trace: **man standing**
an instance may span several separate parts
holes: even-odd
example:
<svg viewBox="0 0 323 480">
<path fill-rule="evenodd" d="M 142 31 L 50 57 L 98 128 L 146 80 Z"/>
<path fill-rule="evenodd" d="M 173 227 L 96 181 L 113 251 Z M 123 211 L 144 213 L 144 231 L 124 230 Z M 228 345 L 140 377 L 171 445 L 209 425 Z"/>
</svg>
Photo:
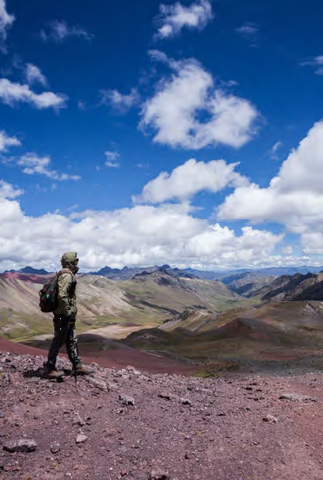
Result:
<svg viewBox="0 0 323 480">
<path fill-rule="evenodd" d="M 58 289 L 57 302 L 57 307 L 54 312 L 54 336 L 49 350 L 47 363 L 45 365 L 45 376 L 50 379 L 57 379 L 63 374 L 56 370 L 57 357 L 60 349 L 65 342 L 68 355 L 73 367 L 72 373 L 76 375 L 88 375 L 93 372 L 83 366 L 78 352 L 77 341 L 75 335 L 75 325 L 77 312 L 76 295 L 76 288 L 77 282 L 74 275 L 79 271 L 78 263 L 77 252 L 67 252 L 62 255 L 61 260 L 62 269 L 58 274 L 57 285 Z"/>
</svg>

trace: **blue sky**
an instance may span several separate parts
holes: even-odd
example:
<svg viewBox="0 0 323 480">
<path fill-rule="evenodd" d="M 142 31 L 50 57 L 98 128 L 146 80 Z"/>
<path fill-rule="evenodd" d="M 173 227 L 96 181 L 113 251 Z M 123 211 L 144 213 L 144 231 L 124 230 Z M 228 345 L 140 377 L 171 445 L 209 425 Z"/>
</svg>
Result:
<svg viewBox="0 0 323 480">
<path fill-rule="evenodd" d="M 89 1 L 83 0 L 0 0 L 0 243 L 0 269 L 30 265 L 55 268 L 62 251 L 77 249 L 85 269 L 113 266 L 163 264 L 213 269 L 322 263 L 323 217 L 322 171 L 323 155 L 322 93 L 323 57 L 321 22 L 323 6 L 318 0 L 314 1 L 202 0 L 176 2 L 148 0 Z"/>
</svg>

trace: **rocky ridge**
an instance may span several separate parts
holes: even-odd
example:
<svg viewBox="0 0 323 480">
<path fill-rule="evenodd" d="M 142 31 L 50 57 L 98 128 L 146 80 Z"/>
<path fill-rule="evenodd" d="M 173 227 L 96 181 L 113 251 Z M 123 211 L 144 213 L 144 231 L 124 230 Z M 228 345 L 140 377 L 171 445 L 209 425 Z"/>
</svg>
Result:
<svg viewBox="0 0 323 480">
<path fill-rule="evenodd" d="M 253 295 L 259 295 L 263 301 L 297 301 L 310 300 L 323 301 L 323 274 L 321 273 L 314 274 L 310 273 L 303 275 L 297 272 L 294 276 L 284 275 L 277 278 L 272 282 L 253 292 Z"/>
<path fill-rule="evenodd" d="M 0 480 L 28 479 L 57 480 L 64 478 L 84 479 L 185 480 L 270 480 L 321 480 L 323 476 L 323 442 L 321 438 L 322 426 L 323 375 L 317 373 L 300 375 L 270 376 L 240 375 L 215 378 L 198 378 L 175 375 L 153 375 L 139 371 L 133 367 L 107 369 L 93 363 L 94 376 L 75 379 L 67 375 L 61 383 L 44 380 L 41 375 L 44 358 L 3 352 L 0 356 Z M 60 368 L 68 369 L 69 365 L 65 358 L 59 357 Z"/>
</svg>

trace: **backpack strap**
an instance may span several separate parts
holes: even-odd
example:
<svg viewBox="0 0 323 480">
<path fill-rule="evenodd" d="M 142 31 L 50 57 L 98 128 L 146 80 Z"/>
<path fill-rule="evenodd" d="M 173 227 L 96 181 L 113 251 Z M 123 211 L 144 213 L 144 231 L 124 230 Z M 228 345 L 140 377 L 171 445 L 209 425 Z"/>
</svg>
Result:
<svg viewBox="0 0 323 480">
<path fill-rule="evenodd" d="M 75 277 L 72 271 L 68 269 L 63 269 L 61 270 L 57 273 L 56 274 L 57 280 L 58 278 L 61 274 L 67 273 L 71 274 L 73 281 L 75 278 Z"/>
</svg>

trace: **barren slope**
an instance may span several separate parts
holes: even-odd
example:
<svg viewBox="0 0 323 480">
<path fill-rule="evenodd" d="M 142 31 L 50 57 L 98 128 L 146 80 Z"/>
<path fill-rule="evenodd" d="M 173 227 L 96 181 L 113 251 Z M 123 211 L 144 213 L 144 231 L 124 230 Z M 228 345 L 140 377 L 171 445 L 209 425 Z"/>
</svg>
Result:
<svg viewBox="0 0 323 480">
<path fill-rule="evenodd" d="M 207 362 L 213 365 L 213 373 L 220 369 L 232 368 L 244 370 L 251 368 L 255 371 L 274 370 L 282 368 L 281 360 L 298 368 L 304 361 L 309 369 L 314 364 L 321 368 L 323 364 L 322 346 L 323 342 L 323 307 L 321 302 L 279 302 L 266 304 L 259 308 L 245 309 L 232 309 L 220 315 L 215 315 L 205 311 L 194 310 L 184 311 L 184 315 L 175 316 L 172 320 L 157 328 L 142 330 L 131 334 L 124 341 L 132 346 L 168 356 Z"/>
<path fill-rule="evenodd" d="M 95 373 L 92 379 L 80 378 L 76 385 L 73 378 L 67 377 L 63 383 L 48 382 L 39 377 L 43 358 L 0 354 L 0 388 L 2 392 L 0 403 L 0 479 L 5 480 L 25 480 L 29 479 L 58 480 L 65 478 L 84 480 L 225 480 L 322 480 L 323 474 L 322 427 L 323 376 L 319 373 L 286 377 L 249 375 L 208 379 L 189 378 L 177 375 L 151 375 L 130 367 L 122 370 L 102 368 L 94 365 Z M 28 453 L 14 451 L 23 447 L 32 450 Z"/>
</svg>

